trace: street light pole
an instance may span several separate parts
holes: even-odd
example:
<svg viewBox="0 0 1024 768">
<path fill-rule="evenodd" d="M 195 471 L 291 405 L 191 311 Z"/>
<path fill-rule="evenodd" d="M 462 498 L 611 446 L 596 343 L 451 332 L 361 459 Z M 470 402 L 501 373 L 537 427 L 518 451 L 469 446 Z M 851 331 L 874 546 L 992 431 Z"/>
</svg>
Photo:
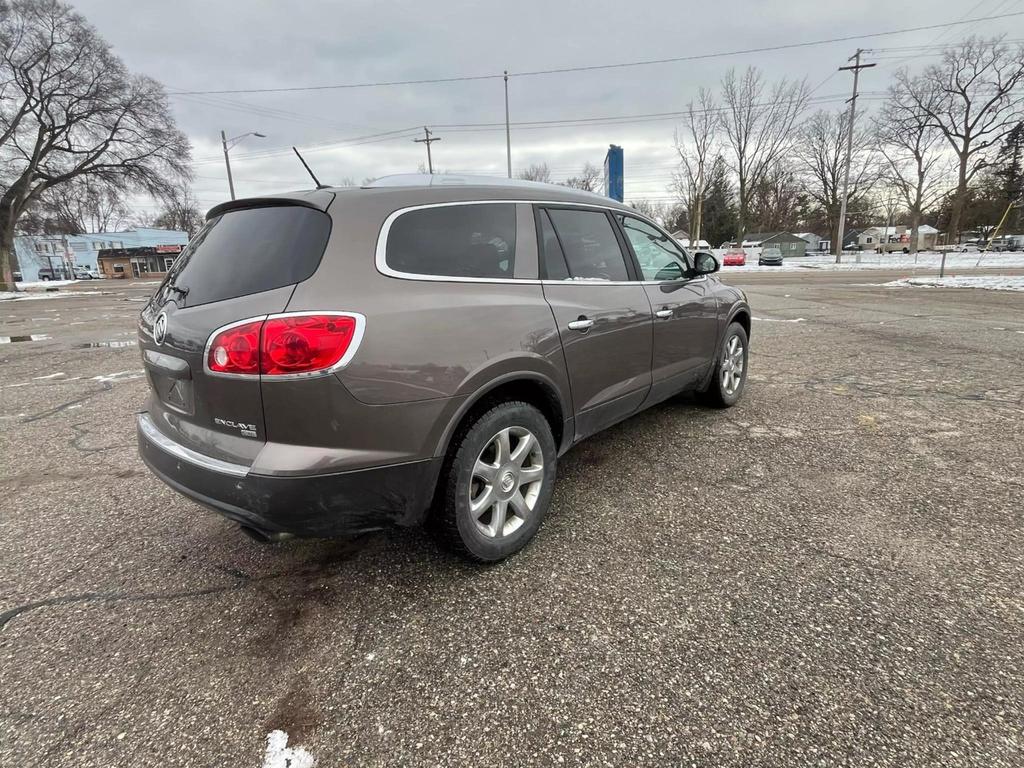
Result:
<svg viewBox="0 0 1024 768">
<path fill-rule="evenodd" d="M 512 178 L 511 150 L 510 139 L 509 105 L 508 84 L 508 71 L 504 70 L 504 87 L 505 109 L 506 137 L 507 161 L 507 169 L 508 179 Z"/>
<path fill-rule="evenodd" d="M 235 195 L 229 157 L 229 149 L 227 145 L 226 133 L 222 130 L 221 133 L 223 150 L 229 186 L 231 200 L 235 200 Z"/>
<path fill-rule="evenodd" d="M 224 131 L 222 129 L 221 133 L 223 153 L 224 155 L 231 199 L 235 200 L 235 193 L 229 157 L 229 150 L 246 137 L 251 136 L 262 138 L 267 137 L 263 134 L 258 132 L 249 132 L 235 137 L 231 139 L 227 139 Z"/>
</svg>

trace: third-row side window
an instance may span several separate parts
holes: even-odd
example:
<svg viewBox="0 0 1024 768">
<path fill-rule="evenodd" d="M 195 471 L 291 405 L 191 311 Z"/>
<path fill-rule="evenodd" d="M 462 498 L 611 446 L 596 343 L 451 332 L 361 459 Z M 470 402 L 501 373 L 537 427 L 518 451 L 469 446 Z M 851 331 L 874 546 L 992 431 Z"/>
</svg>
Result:
<svg viewBox="0 0 1024 768">
<path fill-rule="evenodd" d="M 514 277 L 516 237 L 516 209 L 514 203 L 439 206 L 410 211 L 398 217 L 391 226 L 386 247 L 386 263 L 392 269 L 406 273 L 435 276 L 510 279 Z"/>
</svg>

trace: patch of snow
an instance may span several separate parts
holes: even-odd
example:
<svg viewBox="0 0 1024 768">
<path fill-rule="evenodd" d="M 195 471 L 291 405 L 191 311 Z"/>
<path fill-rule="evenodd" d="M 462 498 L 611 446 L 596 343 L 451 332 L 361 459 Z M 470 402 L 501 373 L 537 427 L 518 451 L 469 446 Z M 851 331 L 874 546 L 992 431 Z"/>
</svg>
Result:
<svg viewBox="0 0 1024 768">
<path fill-rule="evenodd" d="M 742 267 L 724 267 L 719 274 L 726 276 L 731 272 L 762 272 L 795 271 L 806 269 L 847 271 L 852 270 L 895 269 L 938 269 L 942 261 L 942 255 L 936 252 L 920 253 L 916 255 L 898 253 L 890 254 L 865 253 L 857 254 L 847 253 L 843 255 L 841 264 L 837 265 L 833 255 L 817 253 L 803 257 L 785 257 L 782 266 L 757 266 L 757 254 L 750 253 L 755 249 L 747 249 L 747 264 Z M 1024 252 L 993 252 L 982 254 L 976 253 L 947 253 L 945 265 L 947 270 L 970 268 L 1024 268 Z M 713 249 L 721 261 L 721 249 Z"/>
<path fill-rule="evenodd" d="M 764 322 L 774 322 L 795 323 L 806 322 L 806 319 L 802 318 L 788 319 L 778 318 L 774 318 L 754 317 L 753 320 Z"/>
<path fill-rule="evenodd" d="M 952 277 L 911 277 L 882 284 L 883 287 L 892 288 L 915 287 L 948 288 L 971 288 L 991 290 L 1014 291 L 1024 291 L 1024 276 L 956 276 Z"/>
<path fill-rule="evenodd" d="M 143 377 L 146 373 L 142 370 L 130 370 L 95 376 L 91 379 L 104 383 L 117 383 Z"/>
<path fill-rule="evenodd" d="M 75 284 L 82 281 L 68 280 L 54 280 L 50 281 L 43 281 L 21 282 L 16 283 L 17 287 L 23 290 L 38 288 L 55 287 L 65 286 Z"/>
<path fill-rule="evenodd" d="M 19 301 L 34 300 L 39 300 L 74 297 L 92 297 L 102 295 L 106 295 L 106 291 L 94 291 L 62 292 L 58 291 L 46 292 L 12 292 L 6 291 L 0 293 L 0 301 L 15 300 Z"/>
<path fill-rule="evenodd" d="M 264 761 L 262 768 L 313 768 L 316 762 L 312 755 L 302 747 L 287 747 L 288 737 L 287 733 L 281 730 L 276 730 L 267 735 L 267 746 Z"/>
<path fill-rule="evenodd" d="M 63 372 L 57 372 L 55 373 L 41 376 L 33 377 L 34 380 L 44 380 L 60 378 L 67 375 Z"/>
</svg>

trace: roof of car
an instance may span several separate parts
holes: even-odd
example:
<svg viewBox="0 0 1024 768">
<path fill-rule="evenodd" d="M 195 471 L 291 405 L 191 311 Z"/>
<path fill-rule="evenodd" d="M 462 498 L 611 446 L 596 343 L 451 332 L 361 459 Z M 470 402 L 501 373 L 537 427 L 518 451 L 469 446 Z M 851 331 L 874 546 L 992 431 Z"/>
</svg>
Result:
<svg viewBox="0 0 1024 768">
<path fill-rule="evenodd" d="M 622 209 L 638 215 L 636 211 L 620 202 L 601 195 L 560 185 L 497 177 L 447 174 L 402 174 L 378 178 L 361 186 L 341 187 L 324 187 L 314 190 L 302 190 L 224 202 L 212 208 L 207 214 L 208 219 L 232 209 L 279 204 L 283 201 L 326 211 L 336 197 L 341 202 L 348 195 L 369 195 L 378 196 L 400 205 L 410 205 L 481 200 L 514 200 L 588 204 Z"/>
</svg>

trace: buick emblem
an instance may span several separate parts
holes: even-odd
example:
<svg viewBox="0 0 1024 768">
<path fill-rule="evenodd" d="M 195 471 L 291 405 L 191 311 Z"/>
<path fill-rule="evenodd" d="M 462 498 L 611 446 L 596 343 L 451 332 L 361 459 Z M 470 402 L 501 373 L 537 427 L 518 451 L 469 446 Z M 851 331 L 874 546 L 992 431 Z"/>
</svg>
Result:
<svg viewBox="0 0 1024 768">
<path fill-rule="evenodd" d="M 166 336 L 167 326 L 167 318 L 166 313 L 161 312 L 156 319 L 153 328 L 153 334 L 154 342 L 158 345 L 162 345 Z"/>
</svg>

